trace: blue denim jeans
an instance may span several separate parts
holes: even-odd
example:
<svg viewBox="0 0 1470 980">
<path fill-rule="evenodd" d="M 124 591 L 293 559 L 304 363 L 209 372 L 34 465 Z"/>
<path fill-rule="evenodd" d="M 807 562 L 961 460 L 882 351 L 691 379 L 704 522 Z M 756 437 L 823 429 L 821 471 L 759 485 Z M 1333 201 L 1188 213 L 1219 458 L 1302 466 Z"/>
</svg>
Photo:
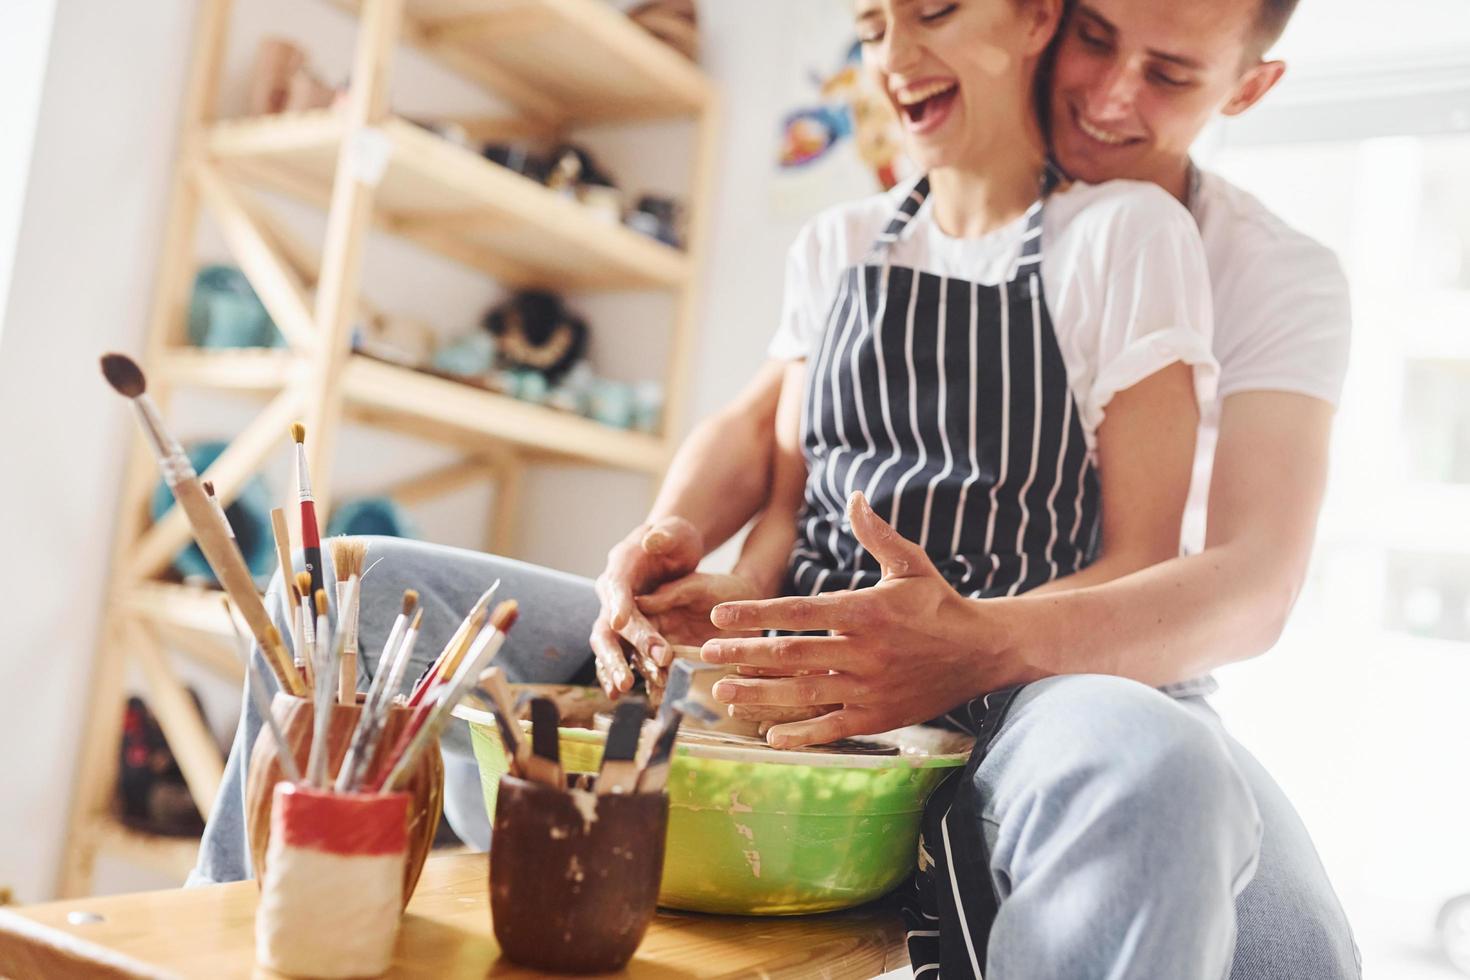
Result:
<svg viewBox="0 0 1470 980">
<path fill-rule="evenodd" d="M 987 976 L 993 980 L 1108 978 L 1242 980 L 1335 980 L 1361 977 L 1348 924 L 1302 822 L 1267 772 L 1226 731 L 1203 697 L 1173 697 L 1120 678 L 1078 675 L 1048 679 L 1023 689 L 974 778 L 983 802 L 979 828 L 991 857 L 991 879 L 1001 903 L 989 943 Z M 370 681 L 404 588 L 417 589 L 424 618 L 408 683 L 437 655 L 477 596 L 499 577 L 501 597 L 518 599 L 522 612 L 497 661 L 516 682 L 593 682 L 587 638 L 599 605 L 589 580 L 480 553 L 397 539 L 370 539 L 368 564 L 382 559 L 363 580 L 359 690 Z M 247 696 L 219 795 L 208 821 L 191 885 L 246 879 L 252 871 L 243 814 L 248 756 L 262 722 Z M 446 771 L 445 814 L 456 833 L 473 848 L 488 849 L 489 831 L 466 726 L 455 723 L 442 740 Z M 272 607 L 283 609 L 280 580 L 271 585 Z M 329 556 L 324 552 L 329 598 L 335 594 Z"/>
</svg>

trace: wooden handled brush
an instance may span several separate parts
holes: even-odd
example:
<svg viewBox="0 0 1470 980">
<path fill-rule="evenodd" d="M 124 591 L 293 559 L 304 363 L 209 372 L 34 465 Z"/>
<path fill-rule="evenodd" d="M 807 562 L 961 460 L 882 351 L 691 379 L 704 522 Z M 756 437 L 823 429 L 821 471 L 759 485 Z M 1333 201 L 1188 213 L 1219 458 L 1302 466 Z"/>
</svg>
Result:
<svg viewBox="0 0 1470 980">
<path fill-rule="evenodd" d="M 235 604 L 267 659 L 280 687 L 297 696 L 306 695 L 306 686 L 292 664 L 266 611 L 244 559 L 225 527 L 179 443 L 169 434 L 151 398 L 146 395 L 146 378 L 137 364 L 125 355 L 113 353 L 101 357 L 102 372 L 110 385 L 132 405 L 165 479 L 191 526 L 195 539 L 214 573 Z"/>
</svg>

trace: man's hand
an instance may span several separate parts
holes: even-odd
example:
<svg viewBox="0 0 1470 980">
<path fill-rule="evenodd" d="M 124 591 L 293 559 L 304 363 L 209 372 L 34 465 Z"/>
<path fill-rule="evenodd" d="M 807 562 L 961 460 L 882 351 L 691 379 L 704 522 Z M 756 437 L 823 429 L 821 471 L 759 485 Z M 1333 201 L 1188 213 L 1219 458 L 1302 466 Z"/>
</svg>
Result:
<svg viewBox="0 0 1470 980">
<path fill-rule="evenodd" d="M 693 572 L 704 555 L 703 538 L 691 522 L 672 516 L 638 527 L 610 550 L 605 569 L 595 582 L 601 609 L 590 636 L 599 680 L 609 696 L 615 698 L 631 689 L 633 682 L 625 642 L 648 670 L 667 666 L 673 657 L 669 643 L 638 608 L 634 597 Z"/>
<path fill-rule="evenodd" d="M 1044 671 L 1020 661 L 992 623 L 980 613 L 983 603 L 960 596 L 944 579 L 921 548 L 905 539 L 874 512 L 862 495 L 854 493 L 847 508 L 854 535 L 882 567 L 881 583 L 866 590 L 718 605 L 711 616 L 715 627 L 728 630 L 828 630 L 833 635 L 713 640 L 703 646 L 702 657 L 709 662 L 809 674 L 776 679 L 726 678 L 714 687 L 714 697 L 734 707 L 738 717 L 758 717 L 766 707 L 786 709 L 835 704 L 840 706 L 816 718 L 777 724 L 766 734 L 771 746 L 789 748 L 886 731 L 935 718 L 981 694 L 1044 676 Z"/>
</svg>

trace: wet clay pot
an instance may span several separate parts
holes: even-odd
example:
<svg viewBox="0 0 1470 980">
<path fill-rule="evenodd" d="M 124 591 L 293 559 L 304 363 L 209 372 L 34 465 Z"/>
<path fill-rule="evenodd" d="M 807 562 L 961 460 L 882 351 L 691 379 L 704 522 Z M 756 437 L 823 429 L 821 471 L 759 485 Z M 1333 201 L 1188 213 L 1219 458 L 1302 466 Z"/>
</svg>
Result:
<svg viewBox="0 0 1470 980">
<path fill-rule="evenodd" d="M 655 912 L 663 863 L 668 816 L 668 798 L 663 793 L 597 796 L 584 790 L 563 791 L 510 776 L 500 779 L 490 854 L 490 900 L 494 933 L 504 955 L 515 963 L 553 973 L 594 973 L 618 970 L 632 958 Z"/>
<path fill-rule="evenodd" d="M 405 862 L 402 903 L 405 907 L 411 897 L 434 838 L 442 811 L 444 773 L 442 759 L 437 745 L 422 752 L 411 776 L 401 789 L 409 796 L 407 857 Z M 245 808 L 255 881 L 264 881 L 272 824 L 273 789 L 285 777 L 276 758 L 275 742 L 269 727 L 263 725 L 251 754 Z M 278 692 L 271 708 L 302 772 L 306 770 L 313 734 L 313 707 L 307 700 Z M 346 706 L 332 703 L 329 734 L 328 774 L 335 778 L 362 710 L 361 705 Z M 391 710 L 374 761 L 375 768 L 396 742 L 411 713 L 407 709 L 394 706 Z"/>
</svg>

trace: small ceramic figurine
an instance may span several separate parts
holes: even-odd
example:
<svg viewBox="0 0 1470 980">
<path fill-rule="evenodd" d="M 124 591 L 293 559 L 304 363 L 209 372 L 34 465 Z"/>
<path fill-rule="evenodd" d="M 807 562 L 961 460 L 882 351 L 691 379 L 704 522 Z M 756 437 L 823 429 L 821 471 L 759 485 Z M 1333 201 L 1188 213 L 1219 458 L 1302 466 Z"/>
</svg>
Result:
<svg viewBox="0 0 1470 980">
<path fill-rule="evenodd" d="M 560 297 L 544 291 L 523 291 L 491 310 L 485 317 L 484 326 L 495 339 L 497 359 L 502 367 L 532 370 L 543 376 L 549 387 L 553 385 L 583 358 L 586 349 L 588 329 L 586 323 L 566 308 Z"/>
</svg>

